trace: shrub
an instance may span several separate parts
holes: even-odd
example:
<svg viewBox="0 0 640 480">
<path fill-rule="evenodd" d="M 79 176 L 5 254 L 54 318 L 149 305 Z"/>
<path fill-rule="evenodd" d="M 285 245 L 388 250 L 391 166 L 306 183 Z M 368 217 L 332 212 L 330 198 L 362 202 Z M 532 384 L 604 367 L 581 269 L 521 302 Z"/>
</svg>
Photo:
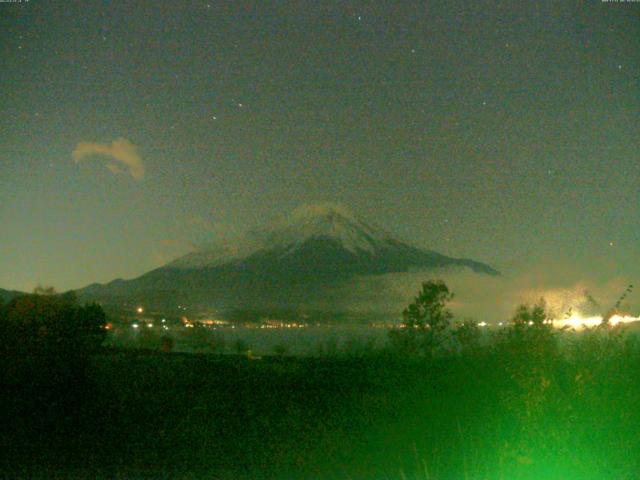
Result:
<svg viewBox="0 0 640 480">
<path fill-rule="evenodd" d="M 240 338 L 235 341 L 234 346 L 235 350 L 237 354 L 242 355 L 247 354 L 250 348 L 248 343 L 243 339 Z"/>
<path fill-rule="evenodd" d="M 281 343 L 276 345 L 272 348 L 274 355 L 278 356 L 279 357 L 283 357 L 287 354 L 289 350 L 287 346 Z"/>
<path fill-rule="evenodd" d="M 455 324 L 453 330 L 452 334 L 456 342 L 459 352 L 462 353 L 472 351 L 478 348 L 480 343 L 480 329 L 478 325 L 478 322 L 472 319 L 465 319 Z"/>
</svg>

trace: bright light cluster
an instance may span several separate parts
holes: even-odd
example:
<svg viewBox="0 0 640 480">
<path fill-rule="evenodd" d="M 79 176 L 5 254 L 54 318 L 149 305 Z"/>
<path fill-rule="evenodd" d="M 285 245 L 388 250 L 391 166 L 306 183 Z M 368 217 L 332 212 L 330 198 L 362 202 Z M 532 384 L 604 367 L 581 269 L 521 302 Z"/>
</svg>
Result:
<svg viewBox="0 0 640 480">
<path fill-rule="evenodd" d="M 603 316 L 596 316 L 584 317 L 578 313 L 574 313 L 569 318 L 553 320 L 552 322 L 554 327 L 559 328 L 569 327 L 578 330 L 586 328 L 591 328 L 602 324 Z M 609 323 L 613 326 L 620 324 L 635 322 L 640 320 L 640 317 L 614 315 L 609 319 Z"/>
</svg>

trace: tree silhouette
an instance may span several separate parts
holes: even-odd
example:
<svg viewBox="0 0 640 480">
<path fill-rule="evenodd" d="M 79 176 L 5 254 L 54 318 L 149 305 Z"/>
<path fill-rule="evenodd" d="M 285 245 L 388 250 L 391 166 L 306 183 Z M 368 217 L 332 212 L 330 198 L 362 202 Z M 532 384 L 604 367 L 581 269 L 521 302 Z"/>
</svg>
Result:
<svg viewBox="0 0 640 480">
<path fill-rule="evenodd" d="M 420 330 L 429 330 L 435 332 L 441 332 L 447 329 L 453 316 L 451 312 L 446 306 L 447 302 L 453 299 L 454 295 L 442 280 L 430 280 L 422 283 L 422 289 L 411 304 L 403 311 L 403 326 L 406 328 L 416 328 Z"/>
<path fill-rule="evenodd" d="M 529 326 L 536 328 L 546 328 L 548 317 L 544 300 L 540 300 L 538 304 L 531 306 L 524 304 L 518 306 L 511 320 L 511 322 L 514 328 L 521 329 L 525 328 Z"/>
<path fill-rule="evenodd" d="M 422 283 L 422 288 L 411 304 L 402 313 L 403 318 L 402 325 L 403 331 L 393 331 L 391 340 L 395 345 L 415 353 L 421 352 L 430 356 L 444 346 L 445 336 L 454 314 L 445 306 L 454 296 L 443 280 L 430 280 Z"/>
<path fill-rule="evenodd" d="M 555 355 L 558 349 L 557 340 L 550 317 L 543 298 L 536 305 L 523 304 L 518 306 L 510 321 L 510 327 L 506 329 L 502 333 L 497 346 L 506 350 L 503 354 L 513 357 L 523 358 L 530 362 L 542 364 Z"/>
</svg>

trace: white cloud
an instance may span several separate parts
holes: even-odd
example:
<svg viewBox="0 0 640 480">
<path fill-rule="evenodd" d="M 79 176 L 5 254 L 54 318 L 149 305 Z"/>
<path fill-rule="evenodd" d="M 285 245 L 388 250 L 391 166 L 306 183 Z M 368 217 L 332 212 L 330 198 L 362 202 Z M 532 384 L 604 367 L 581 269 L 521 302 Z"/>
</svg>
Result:
<svg viewBox="0 0 640 480">
<path fill-rule="evenodd" d="M 135 145 L 125 138 L 118 138 L 109 144 L 105 144 L 89 142 L 82 142 L 78 143 L 72 154 L 73 160 L 77 163 L 88 157 L 95 155 L 108 158 L 107 168 L 114 174 L 127 173 L 137 180 L 141 180 L 145 173 L 144 165 Z"/>
</svg>

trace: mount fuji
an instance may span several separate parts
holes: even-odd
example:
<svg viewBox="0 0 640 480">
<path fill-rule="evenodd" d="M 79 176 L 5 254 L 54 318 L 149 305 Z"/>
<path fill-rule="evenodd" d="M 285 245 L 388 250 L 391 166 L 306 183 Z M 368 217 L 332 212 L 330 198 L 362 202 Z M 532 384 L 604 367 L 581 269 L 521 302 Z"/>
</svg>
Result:
<svg viewBox="0 0 640 480">
<path fill-rule="evenodd" d="M 104 285 L 94 284 L 78 291 L 79 297 L 107 302 L 141 302 L 163 306 L 185 303 L 228 311 L 236 309 L 260 310 L 314 308 L 325 310 L 332 308 L 332 298 L 340 297 L 340 285 L 346 285 L 355 277 L 425 270 L 448 269 L 468 269 L 479 274 L 500 275 L 492 267 L 474 260 L 450 257 L 404 243 L 382 229 L 367 223 L 343 207 L 329 204 L 299 207 L 290 216 L 266 227 L 252 231 L 240 238 L 220 243 L 188 254 L 132 280 L 115 280 Z"/>
</svg>

